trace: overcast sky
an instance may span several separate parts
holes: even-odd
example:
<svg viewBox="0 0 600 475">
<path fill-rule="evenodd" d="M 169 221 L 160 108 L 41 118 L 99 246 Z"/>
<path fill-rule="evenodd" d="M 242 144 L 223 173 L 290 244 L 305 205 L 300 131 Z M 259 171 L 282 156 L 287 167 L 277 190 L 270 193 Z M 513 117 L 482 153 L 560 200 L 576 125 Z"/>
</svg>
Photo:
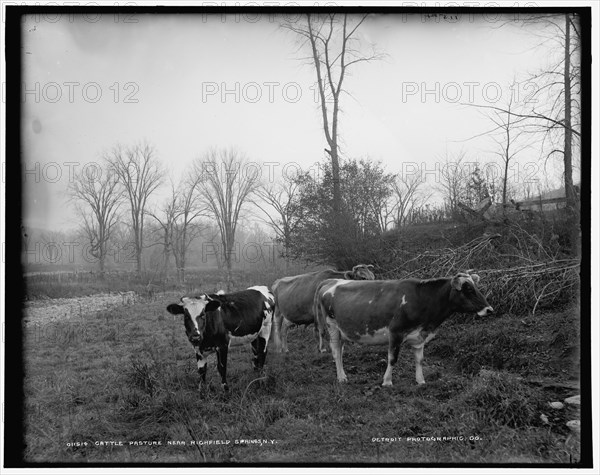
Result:
<svg viewBox="0 0 600 475">
<path fill-rule="evenodd" d="M 132 144 L 144 139 L 155 146 L 159 156 L 177 179 L 191 161 L 211 147 L 236 147 L 252 161 L 284 164 L 295 163 L 307 170 L 323 158 L 325 142 L 314 84 L 314 69 L 302 61 L 295 36 L 279 27 L 279 19 L 269 16 L 138 15 L 131 17 L 110 15 L 101 16 L 28 17 L 23 24 L 23 81 L 24 87 L 22 123 L 25 167 L 30 171 L 25 178 L 26 225 L 60 230 L 75 227 L 77 222 L 65 194 L 70 172 L 96 160 L 115 143 Z M 446 19 L 396 15 L 372 17 L 360 28 L 360 38 L 364 44 L 373 43 L 387 56 L 381 62 L 357 64 L 345 85 L 351 96 L 344 96 L 341 120 L 342 157 L 380 159 L 389 171 L 400 172 L 404 161 L 433 169 L 444 153 L 465 150 L 470 158 L 491 159 L 494 142 L 488 137 L 464 141 L 491 128 L 479 111 L 460 102 L 480 104 L 501 103 L 510 95 L 509 85 L 514 77 L 519 81 L 549 62 L 546 50 L 533 48 L 541 39 L 520 24 L 499 28 L 492 14 L 487 17 L 468 15 Z M 529 163 L 539 164 L 539 150 L 529 150 L 519 158 L 522 167 Z M 520 81 L 518 100 L 523 100 L 538 86 Z M 558 181 L 558 171 L 550 162 L 545 178 Z"/>
</svg>

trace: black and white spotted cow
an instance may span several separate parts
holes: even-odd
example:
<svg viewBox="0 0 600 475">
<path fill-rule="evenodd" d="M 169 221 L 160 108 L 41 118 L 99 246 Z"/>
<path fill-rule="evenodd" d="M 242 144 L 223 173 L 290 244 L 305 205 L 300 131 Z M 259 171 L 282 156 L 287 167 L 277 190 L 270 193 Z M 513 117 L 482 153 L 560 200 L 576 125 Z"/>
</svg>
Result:
<svg viewBox="0 0 600 475">
<path fill-rule="evenodd" d="M 228 347 L 233 345 L 251 342 L 254 357 L 253 364 L 255 369 L 260 370 L 265 363 L 267 348 L 272 322 L 274 299 L 266 286 L 255 286 L 242 291 L 230 293 L 204 294 L 194 297 L 182 297 L 179 304 L 171 304 L 166 308 L 171 314 L 184 316 L 186 335 L 195 349 L 198 371 L 201 377 L 200 386 L 205 381 L 207 361 L 206 354 L 215 350 L 217 357 L 217 367 L 221 377 L 223 388 L 228 389 L 226 378 Z"/>
<path fill-rule="evenodd" d="M 413 347 L 416 364 L 416 379 L 418 384 L 425 384 L 422 367 L 424 345 L 435 336 L 435 330 L 454 312 L 475 312 L 482 317 L 494 311 L 476 285 L 480 278 L 474 274 L 459 273 L 455 277 L 424 280 L 409 279 L 405 280 L 361 281 L 334 279 L 327 280 L 320 284 L 315 295 L 315 311 L 320 332 L 328 331 L 339 382 L 346 382 L 347 378 L 343 368 L 342 355 L 344 340 L 371 345 L 388 344 L 388 366 L 383 378 L 383 386 L 392 386 L 392 369 L 397 360 L 400 346 L 404 341 Z"/>
</svg>

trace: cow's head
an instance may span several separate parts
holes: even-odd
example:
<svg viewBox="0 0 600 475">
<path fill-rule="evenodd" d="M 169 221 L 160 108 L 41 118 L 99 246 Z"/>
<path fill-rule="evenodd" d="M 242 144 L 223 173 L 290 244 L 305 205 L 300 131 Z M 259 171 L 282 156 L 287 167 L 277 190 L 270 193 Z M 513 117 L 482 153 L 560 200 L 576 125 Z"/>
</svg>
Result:
<svg viewBox="0 0 600 475">
<path fill-rule="evenodd" d="M 451 306 L 455 311 L 468 313 L 469 312 L 475 312 L 481 316 L 486 316 L 494 311 L 487 301 L 483 294 L 476 287 L 480 279 L 477 274 L 459 273 L 451 279 L 451 291 L 450 300 Z"/>
<path fill-rule="evenodd" d="M 189 340 L 194 346 L 199 346 L 204 338 L 207 322 L 206 313 L 217 310 L 221 304 L 216 295 L 212 296 L 203 294 L 196 297 L 181 297 L 181 304 L 171 304 L 167 306 L 167 311 L 174 315 L 184 315 L 184 321 L 186 333 Z"/>
<path fill-rule="evenodd" d="M 345 271 L 344 277 L 349 280 L 374 280 L 375 277 L 371 269 L 375 266 L 371 265 L 360 264 L 353 267 L 352 271 Z"/>
</svg>

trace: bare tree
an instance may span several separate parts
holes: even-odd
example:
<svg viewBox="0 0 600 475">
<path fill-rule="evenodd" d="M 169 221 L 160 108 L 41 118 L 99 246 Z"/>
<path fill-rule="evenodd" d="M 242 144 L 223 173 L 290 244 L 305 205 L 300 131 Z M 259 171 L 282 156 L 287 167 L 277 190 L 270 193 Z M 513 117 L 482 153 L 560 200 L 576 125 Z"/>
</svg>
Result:
<svg viewBox="0 0 600 475">
<path fill-rule="evenodd" d="M 252 202 L 264 213 L 263 220 L 275 233 L 278 240 L 283 244 L 284 256 L 287 256 L 291 242 L 292 235 L 299 223 L 302 216 L 302 208 L 298 203 L 298 199 L 300 183 L 296 180 L 292 179 L 284 179 L 283 181 L 275 183 L 264 183 L 257 187 L 255 191 L 256 199 Z"/>
<path fill-rule="evenodd" d="M 302 46 L 306 45 L 310 47 L 310 61 L 315 68 L 322 118 L 323 129 L 328 146 L 326 150 L 330 157 L 332 166 L 333 190 L 333 212 L 335 220 L 341 220 L 342 194 L 340 183 L 339 142 L 339 131 L 338 127 L 341 95 L 344 91 L 343 86 L 345 80 L 353 66 L 362 62 L 369 62 L 384 57 L 372 48 L 372 53 L 365 55 L 360 52 L 360 41 L 358 37 L 358 28 L 366 21 L 367 15 L 351 16 L 332 13 L 328 14 L 307 14 L 304 21 L 283 23 L 283 27 L 297 34 L 302 39 Z"/>
<path fill-rule="evenodd" d="M 206 210 L 199 192 L 199 183 L 202 175 L 193 173 L 188 175 L 185 179 L 180 181 L 177 205 L 178 212 L 173 225 L 173 249 L 177 271 L 177 279 L 179 283 L 185 283 L 185 272 L 187 261 L 187 253 L 191 244 L 202 232 L 202 227 L 196 220 L 205 214 Z"/>
<path fill-rule="evenodd" d="M 430 196 L 430 194 L 426 195 L 421 192 L 424 182 L 423 178 L 421 174 L 399 174 L 393 184 L 394 196 L 394 210 L 396 227 L 400 227 L 406 225 L 409 218 L 413 211 L 417 211 L 423 206 L 425 202 Z"/>
<path fill-rule="evenodd" d="M 170 256 L 174 249 L 174 230 L 175 222 L 178 216 L 179 210 L 179 192 L 171 179 L 171 194 L 162 204 L 158 211 L 149 211 L 146 213 L 156 221 L 161 238 L 163 249 L 163 261 L 162 270 L 163 278 L 166 279 L 168 274 L 168 269 L 170 265 Z"/>
<path fill-rule="evenodd" d="M 131 222 L 136 258 L 136 270 L 139 275 L 142 271 L 142 263 L 144 244 L 144 222 L 148 200 L 154 191 L 163 183 L 164 171 L 156 155 L 155 149 L 148 143 L 144 142 L 130 147 L 116 146 L 107 154 L 106 158 L 115 174 L 124 187 L 129 202 L 131 217 Z"/>
<path fill-rule="evenodd" d="M 526 16 L 521 25 L 536 28 L 536 33 L 544 39 L 543 44 L 556 44 L 555 56 L 549 55 L 551 63 L 548 67 L 528 79 L 538 86 L 527 102 L 532 109 L 526 112 L 514 113 L 502 107 L 487 106 L 515 117 L 529 119 L 524 125 L 530 131 L 543 133 L 542 151 L 546 160 L 554 154 L 562 155 L 564 170 L 563 178 L 568 212 L 571 222 L 571 249 L 574 254 L 578 252 L 578 241 L 579 215 L 577 194 L 573 182 L 574 155 L 573 149 L 580 139 L 580 118 L 581 104 L 579 99 L 581 88 L 581 26 L 579 15 L 574 13 L 543 13 Z"/>
<path fill-rule="evenodd" d="M 453 158 L 447 151 L 443 159 L 444 160 L 440 167 L 440 176 L 438 188 L 442 195 L 450 213 L 456 213 L 459 209 L 459 205 L 465 198 L 465 191 L 469 173 L 465 158 L 465 152 L 461 151 Z"/>
<path fill-rule="evenodd" d="M 492 152 L 502 160 L 502 211 L 505 215 L 508 200 L 509 182 L 509 171 L 511 163 L 515 160 L 518 154 L 530 146 L 530 138 L 527 133 L 527 117 L 520 117 L 516 115 L 519 111 L 514 92 L 519 86 L 515 79 L 509 88 L 513 93 L 509 94 L 507 99 L 501 107 L 493 107 L 471 104 L 475 107 L 482 109 L 485 117 L 495 125 L 492 128 L 481 133 L 472 138 L 484 136 L 488 137 L 496 143 L 496 147 Z"/>
<path fill-rule="evenodd" d="M 232 256 L 234 249 L 236 230 L 242 209 L 258 185 L 259 176 L 255 168 L 249 167 L 244 157 L 234 150 L 220 150 L 212 149 L 195 162 L 195 171 L 200 199 L 216 222 L 220 231 L 221 245 L 224 261 L 227 271 L 227 285 L 229 291 L 231 284 Z"/>
<path fill-rule="evenodd" d="M 104 272 L 106 259 L 108 252 L 108 244 L 110 240 L 115 226 L 119 218 L 119 210 L 124 198 L 124 189 L 119 182 L 118 176 L 107 167 L 104 169 L 94 168 L 95 174 L 86 173 L 93 169 L 91 167 L 75 175 L 69 186 L 69 194 L 76 202 L 76 208 L 83 221 L 82 229 L 90 246 L 89 251 L 90 255 L 98 260 L 98 266 L 100 273 Z"/>
</svg>

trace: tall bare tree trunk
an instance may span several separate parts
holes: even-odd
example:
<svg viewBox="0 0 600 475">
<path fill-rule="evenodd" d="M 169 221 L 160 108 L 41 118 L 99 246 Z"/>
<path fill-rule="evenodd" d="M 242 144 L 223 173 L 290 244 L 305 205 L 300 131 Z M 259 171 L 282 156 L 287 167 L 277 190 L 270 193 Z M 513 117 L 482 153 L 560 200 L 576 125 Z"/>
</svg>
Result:
<svg viewBox="0 0 600 475">
<path fill-rule="evenodd" d="M 571 94 L 571 80 L 570 75 L 571 71 L 570 48 L 570 17 L 568 13 L 565 16 L 565 44 L 564 75 L 565 109 L 564 160 L 564 181 L 566 201 L 566 205 L 570 223 L 570 244 L 572 255 L 578 255 L 579 226 L 577 200 L 573 184 L 572 169 L 572 147 Z"/>
</svg>

